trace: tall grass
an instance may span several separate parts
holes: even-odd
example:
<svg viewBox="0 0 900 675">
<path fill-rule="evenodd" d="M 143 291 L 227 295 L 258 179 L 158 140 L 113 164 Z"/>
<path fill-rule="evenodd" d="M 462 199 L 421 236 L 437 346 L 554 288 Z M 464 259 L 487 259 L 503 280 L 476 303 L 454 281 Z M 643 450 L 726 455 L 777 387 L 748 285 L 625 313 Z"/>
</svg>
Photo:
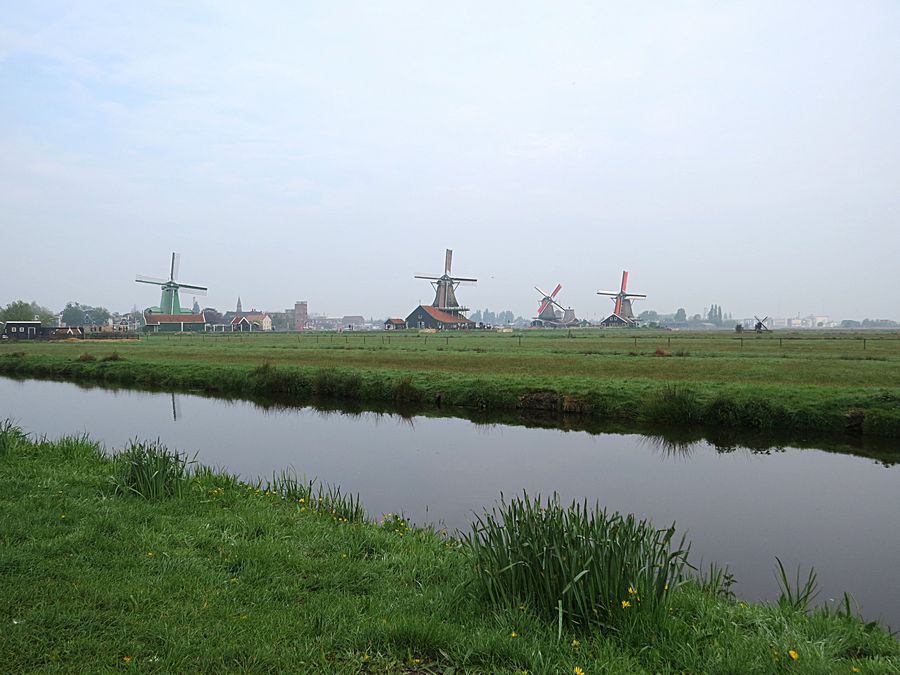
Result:
<svg viewBox="0 0 900 675">
<path fill-rule="evenodd" d="M 285 470 L 274 474 L 272 480 L 259 485 L 259 489 L 271 494 L 276 494 L 286 499 L 297 503 L 298 508 L 326 514 L 340 522 L 362 523 L 366 521 L 366 514 L 358 494 L 344 493 L 339 486 L 328 484 L 318 484 L 313 480 L 300 479 L 293 471 Z"/>
<path fill-rule="evenodd" d="M 478 588 L 495 606 L 523 606 L 557 624 L 560 634 L 564 625 L 575 626 L 598 625 L 615 631 L 645 619 L 659 626 L 665 620 L 671 592 L 682 580 L 688 552 L 684 537 L 675 545 L 675 528 L 657 529 L 649 521 L 589 507 L 587 502 L 562 506 L 556 495 L 544 501 L 526 496 L 508 501 L 502 499 L 499 507 L 476 518 L 472 532 L 463 539 L 474 563 Z"/>
<path fill-rule="evenodd" d="M 795 579 L 791 581 L 780 558 L 776 557 L 777 566 L 776 577 L 780 591 L 778 604 L 782 607 L 802 612 L 807 612 L 810 604 L 819 593 L 816 571 L 811 567 L 805 581 L 801 583 L 800 568 L 797 568 Z"/>
<path fill-rule="evenodd" d="M 27 442 L 28 436 L 21 428 L 13 423 L 10 419 L 0 421 L 0 456 L 8 454 L 12 452 L 21 445 Z"/>
<path fill-rule="evenodd" d="M 190 486 L 191 476 L 189 464 L 184 454 L 169 449 L 158 441 L 142 442 L 132 440 L 124 451 L 114 457 L 114 473 L 111 479 L 116 495 L 133 495 L 147 499 L 162 499 L 172 497 L 182 497 Z"/>
</svg>

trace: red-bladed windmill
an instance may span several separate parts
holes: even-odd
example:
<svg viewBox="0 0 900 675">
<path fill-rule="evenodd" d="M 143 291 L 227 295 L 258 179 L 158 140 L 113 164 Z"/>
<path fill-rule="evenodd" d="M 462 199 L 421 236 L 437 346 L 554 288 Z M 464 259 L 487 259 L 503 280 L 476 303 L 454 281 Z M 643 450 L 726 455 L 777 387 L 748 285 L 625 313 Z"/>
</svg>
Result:
<svg viewBox="0 0 900 675">
<path fill-rule="evenodd" d="M 477 279 L 451 276 L 452 257 L 453 251 L 447 248 L 445 255 L 445 265 L 444 274 L 439 277 L 420 275 L 415 275 L 414 278 L 429 280 L 434 288 L 436 293 L 432 306 L 447 313 L 456 314 L 469 311 L 467 307 L 462 306 L 458 303 L 455 293 L 456 288 L 463 282 L 477 282 Z"/>
<path fill-rule="evenodd" d="M 603 325 L 619 325 L 630 326 L 634 325 L 636 321 L 632 309 L 632 298 L 646 298 L 646 294 L 627 293 L 628 272 L 623 270 L 620 292 L 597 291 L 597 294 L 601 295 L 612 296 L 615 301 L 615 308 L 613 313 L 602 322 Z"/>
<path fill-rule="evenodd" d="M 538 308 L 537 315 L 532 322 L 532 326 L 539 327 L 563 327 L 577 324 L 578 320 L 573 309 L 564 307 L 555 298 L 563 286 L 559 283 L 555 288 L 552 293 L 547 293 L 538 287 L 534 287 L 542 296 L 541 302 Z M 557 312 L 557 307 L 561 312 Z"/>
</svg>

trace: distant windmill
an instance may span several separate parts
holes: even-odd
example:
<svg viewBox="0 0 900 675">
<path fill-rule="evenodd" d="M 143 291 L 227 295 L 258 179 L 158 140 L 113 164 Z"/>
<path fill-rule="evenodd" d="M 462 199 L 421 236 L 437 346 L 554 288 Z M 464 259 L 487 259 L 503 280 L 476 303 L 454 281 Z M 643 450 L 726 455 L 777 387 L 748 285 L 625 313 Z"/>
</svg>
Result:
<svg viewBox="0 0 900 675">
<path fill-rule="evenodd" d="M 565 308 L 556 300 L 556 296 L 562 288 L 562 284 L 558 284 L 552 293 L 547 293 L 538 287 L 534 287 L 542 296 L 542 301 L 538 308 L 537 315 L 533 321 L 531 326 L 556 327 L 568 326 L 579 323 L 572 308 Z M 556 308 L 561 311 L 557 312 Z"/>
<path fill-rule="evenodd" d="M 183 288 L 192 290 L 194 295 L 206 295 L 207 288 L 196 285 L 181 283 L 177 281 L 180 263 L 180 254 L 173 252 L 171 260 L 169 280 L 141 275 L 136 275 L 135 282 L 161 286 L 161 299 L 159 307 L 148 308 L 154 313 L 167 314 L 192 314 L 191 310 L 186 310 L 181 308 L 179 296 L 179 289 Z"/>
<path fill-rule="evenodd" d="M 614 312 L 602 322 L 605 325 L 621 325 L 630 326 L 635 323 L 635 319 L 632 309 L 631 298 L 646 298 L 646 294 L 641 294 L 627 293 L 626 290 L 629 272 L 623 270 L 620 292 L 597 291 L 597 294 L 611 296 L 615 299 L 615 307 Z"/>
<path fill-rule="evenodd" d="M 446 249 L 444 274 L 439 277 L 420 275 L 415 275 L 414 278 L 429 280 L 434 288 L 436 293 L 432 306 L 448 313 L 455 314 L 468 311 L 467 307 L 460 306 L 456 298 L 455 291 L 461 282 L 477 282 L 477 279 L 451 276 L 452 250 Z"/>
<path fill-rule="evenodd" d="M 765 331 L 770 331 L 766 323 L 769 319 L 769 315 L 761 319 L 758 316 L 754 315 L 756 322 L 754 329 L 756 333 L 761 333 Z"/>
</svg>

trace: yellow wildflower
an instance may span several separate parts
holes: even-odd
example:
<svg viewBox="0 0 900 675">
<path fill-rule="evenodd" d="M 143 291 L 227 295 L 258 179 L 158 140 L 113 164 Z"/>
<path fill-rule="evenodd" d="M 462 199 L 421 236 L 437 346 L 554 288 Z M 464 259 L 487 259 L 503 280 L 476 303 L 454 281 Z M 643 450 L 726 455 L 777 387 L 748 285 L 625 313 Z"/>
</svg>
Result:
<svg viewBox="0 0 900 675">
<path fill-rule="evenodd" d="M 571 643 L 572 648 L 576 650 L 580 649 L 581 644 L 579 640 L 575 639 L 573 639 Z"/>
<path fill-rule="evenodd" d="M 512 638 L 514 638 L 518 637 L 518 633 L 516 631 L 512 631 L 510 634 L 511 639 Z"/>
<path fill-rule="evenodd" d="M 788 654 L 792 660 L 796 661 L 800 658 L 799 657 L 798 653 L 794 650 L 790 650 L 789 649 Z"/>
<path fill-rule="evenodd" d="M 125 664 L 129 664 L 132 662 L 133 658 L 134 657 L 130 656 L 126 655 L 127 656 L 123 656 L 123 661 Z"/>
<path fill-rule="evenodd" d="M 628 590 L 628 594 L 632 596 L 633 596 L 637 595 L 637 591 L 634 587 L 630 586 L 629 586 Z"/>
<path fill-rule="evenodd" d="M 621 604 L 622 609 L 624 609 L 631 606 L 631 603 L 627 600 L 623 600 L 622 599 Z"/>
<path fill-rule="evenodd" d="M 851 672 L 858 673 L 860 672 L 860 669 L 858 667 L 854 666 L 852 667 L 851 668 Z"/>
<path fill-rule="evenodd" d="M 573 668 L 573 675 L 585 675 L 584 671 L 581 667 L 577 666 Z"/>
</svg>

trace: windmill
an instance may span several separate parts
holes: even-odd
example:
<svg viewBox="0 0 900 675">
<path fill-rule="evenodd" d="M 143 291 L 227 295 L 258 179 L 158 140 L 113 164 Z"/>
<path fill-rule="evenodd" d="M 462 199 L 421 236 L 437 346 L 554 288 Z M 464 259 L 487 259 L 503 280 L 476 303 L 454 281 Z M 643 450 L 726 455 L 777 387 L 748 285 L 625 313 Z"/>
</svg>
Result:
<svg viewBox="0 0 900 675">
<path fill-rule="evenodd" d="M 534 287 L 542 296 L 541 303 L 538 308 L 537 315 L 532 322 L 532 326 L 539 327 L 543 326 L 548 327 L 561 327 L 579 323 L 573 309 L 563 307 L 555 298 L 563 286 L 559 283 L 555 288 L 553 292 L 549 294 L 538 287 Z M 557 307 L 561 312 L 557 312 Z"/>
<path fill-rule="evenodd" d="M 769 320 L 769 316 L 765 316 L 764 318 L 760 319 L 758 316 L 754 315 L 756 322 L 754 329 L 756 333 L 769 332 L 771 331 L 765 322 Z"/>
<path fill-rule="evenodd" d="M 206 295 L 207 287 L 182 283 L 177 281 L 180 263 L 180 254 L 173 252 L 171 260 L 169 280 L 141 275 L 136 275 L 135 282 L 161 286 L 161 301 L 159 307 L 152 307 L 148 310 L 154 313 L 171 315 L 184 314 L 192 314 L 191 310 L 182 309 L 180 305 L 179 289 L 183 288 L 192 290 L 195 295 Z"/>
<path fill-rule="evenodd" d="M 446 249 L 444 274 L 439 277 L 420 275 L 415 275 L 414 278 L 429 280 L 434 288 L 436 293 L 432 306 L 442 311 L 455 315 L 469 311 L 467 307 L 460 306 L 456 298 L 455 291 L 461 282 L 477 282 L 477 279 L 451 276 L 452 250 Z"/>
<path fill-rule="evenodd" d="M 620 292 L 597 291 L 597 294 L 611 296 L 615 299 L 615 308 L 613 313 L 602 322 L 606 326 L 616 325 L 633 326 L 636 321 L 632 309 L 631 298 L 646 298 L 646 294 L 636 294 L 626 292 L 628 277 L 628 272 L 623 270 Z"/>
</svg>

